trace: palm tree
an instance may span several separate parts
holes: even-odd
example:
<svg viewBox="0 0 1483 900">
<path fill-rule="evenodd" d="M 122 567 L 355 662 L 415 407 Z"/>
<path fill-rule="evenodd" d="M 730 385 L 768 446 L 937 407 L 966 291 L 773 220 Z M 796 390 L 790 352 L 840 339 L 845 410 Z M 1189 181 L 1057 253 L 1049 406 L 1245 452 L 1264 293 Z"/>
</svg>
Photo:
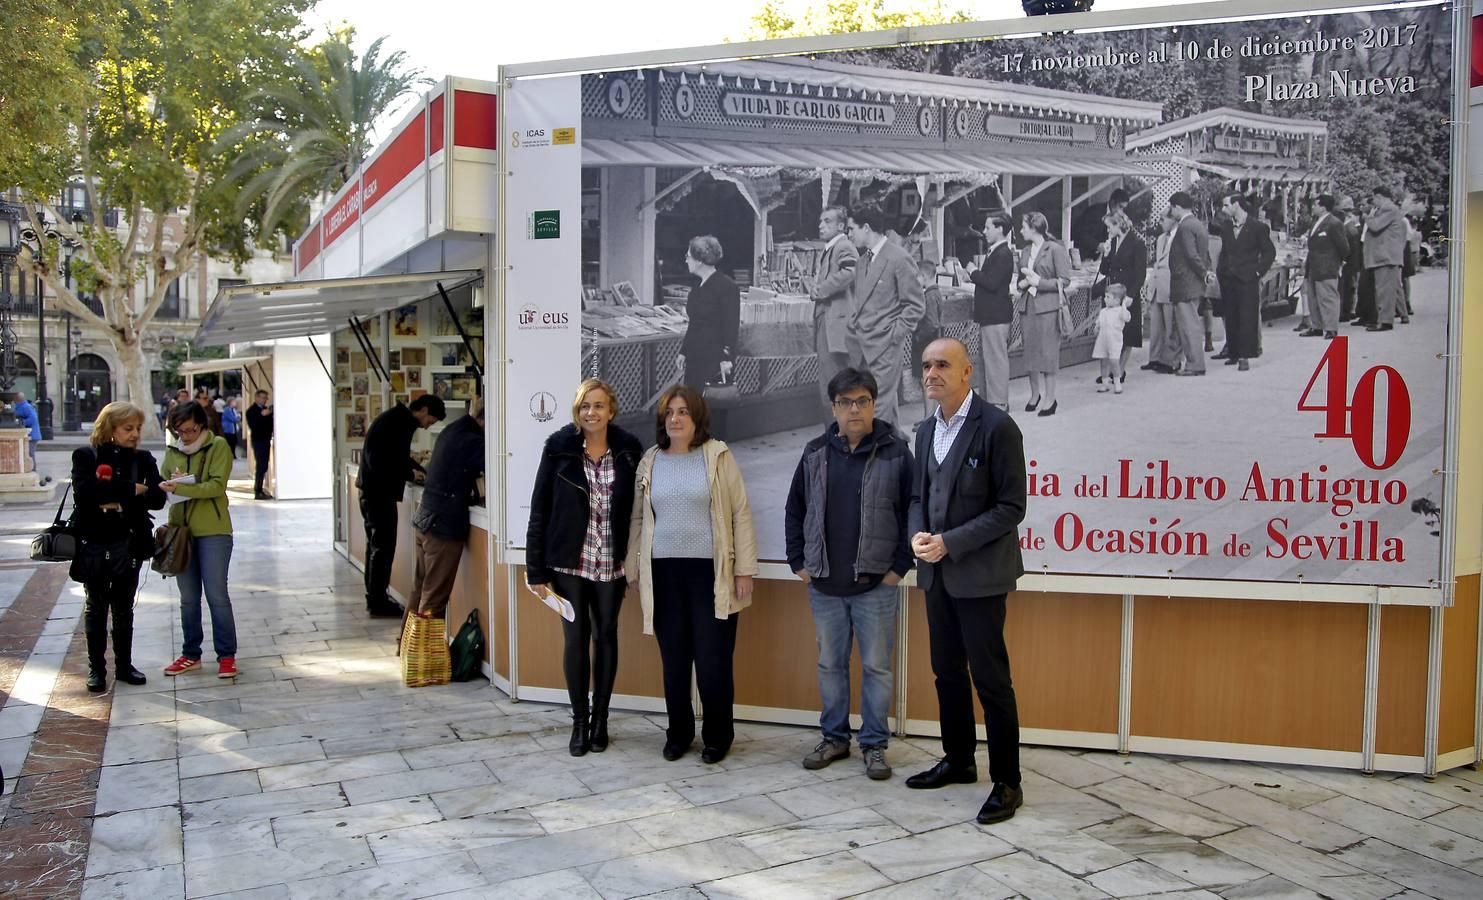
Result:
<svg viewBox="0 0 1483 900">
<path fill-rule="evenodd" d="M 258 115 L 226 133 L 219 146 L 236 156 L 229 176 L 246 182 L 238 212 L 258 219 L 260 236 L 269 234 L 281 226 L 293 235 L 307 215 L 307 200 L 335 192 L 351 178 L 371 148 L 371 131 L 377 120 L 403 98 L 427 82 L 419 68 L 408 67 L 403 50 L 381 57 L 385 35 L 375 40 L 359 59 L 352 47 L 353 29 L 345 29 L 293 59 L 290 78 L 249 98 Z"/>
</svg>

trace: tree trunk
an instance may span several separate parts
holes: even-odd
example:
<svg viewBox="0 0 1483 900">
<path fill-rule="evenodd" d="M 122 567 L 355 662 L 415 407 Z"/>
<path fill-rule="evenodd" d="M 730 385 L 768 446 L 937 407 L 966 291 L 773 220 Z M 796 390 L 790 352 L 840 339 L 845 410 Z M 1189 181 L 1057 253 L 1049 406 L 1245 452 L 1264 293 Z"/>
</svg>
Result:
<svg viewBox="0 0 1483 900">
<path fill-rule="evenodd" d="M 126 398 L 145 411 L 143 434 L 146 439 L 158 439 L 163 437 L 154 411 L 159 399 L 152 396 L 151 389 L 150 370 L 141 345 L 138 340 L 126 341 L 114 334 L 113 341 L 119 359 L 124 368 L 123 381 L 127 391 Z"/>
</svg>

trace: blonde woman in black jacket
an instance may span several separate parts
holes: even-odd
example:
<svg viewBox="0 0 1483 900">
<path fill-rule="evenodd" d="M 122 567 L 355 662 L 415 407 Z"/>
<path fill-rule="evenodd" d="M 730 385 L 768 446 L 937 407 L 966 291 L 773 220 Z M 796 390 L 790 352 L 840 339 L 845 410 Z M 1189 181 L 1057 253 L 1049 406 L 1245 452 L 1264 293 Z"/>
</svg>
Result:
<svg viewBox="0 0 1483 900">
<path fill-rule="evenodd" d="M 132 665 L 133 610 L 141 561 L 150 557 L 153 550 L 151 510 L 161 509 L 166 502 L 157 465 L 151 454 L 138 448 L 146 413 L 130 402 L 117 401 L 105 405 L 96 418 L 88 446 L 73 451 L 72 482 L 75 503 L 73 523 L 81 543 L 69 574 L 85 588 L 84 622 L 89 662 L 88 691 L 95 693 L 106 691 L 105 664 L 108 616 L 112 615 L 115 674 L 118 681 L 135 685 L 145 685 L 147 677 Z"/>
<path fill-rule="evenodd" d="M 574 721 L 569 750 L 574 757 L 605 750 L 608 743 L 607 716 L 618 663 L 617 622 L 626 586 L 623 567 L 628 541 L 636 470 L 643 448 L 635 437 L 612 423 L 618 412 L 616 393 L 609 384 L 594 378 L 579 385 L 572 406 L 572 423 L 556 431 L 546 442 L 533 490 L 527 537 L 527 589 L 540 598 L 548 588 L 571 602 L 577 615 L 572 623 L 562 619 L 565 642 L 563 665 Z M 589 721 L 588 684 L 593 688 Z"/>
</svg>

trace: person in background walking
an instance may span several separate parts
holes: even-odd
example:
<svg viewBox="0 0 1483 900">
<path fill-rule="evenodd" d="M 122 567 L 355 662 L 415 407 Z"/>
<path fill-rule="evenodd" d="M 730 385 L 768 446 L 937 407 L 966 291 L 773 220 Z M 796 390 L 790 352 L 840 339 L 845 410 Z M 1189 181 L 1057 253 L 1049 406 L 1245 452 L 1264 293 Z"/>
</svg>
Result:
<svg viewBox="0 0 1483 900">
<path fill-rule="evenodd" d="M 38 474 L 36 453 L 38 444 L 42 437 L 38 414 L 33 404 L 28 401 L 25 393 L 17 392 L 13 402 L 13 412 L 19 426 L 28 431 L 28 449 L 33 471 Z"/>
<path fill-rule="evenodd" d="M 1365 271 L 1372 278 L 1374 299 L 1375 321 L 1367 327 L 1368 331 L 1392 331 L 1398 310 L 1404 314 L 1402 271 L 1407 236 L 1405 222 L 1389 188 L 1382 186 L 1375 189 L 1370 211 L 1366 218 L 1362 240 Z"/>
<path fill-rule="evenodd" d="M 822 704 L 820 719 L 821 741 L 802 763 L 806 769 L 819 769 L 850 754 L 851 643 L 858 639 L 862 671 L 860 747 L 867 777 L 877 781 L 891 777 L 891 768 L 884 757 L 890 737 L 887 722 L 892 696 L 892 662 L 900 597 L 896 586 L 913 565 L 905 528 L 911 493 L 912 463 L 907 442 L 891 424 L 873 419 L 877 383 L 870 373 L 846 367 L 829 383 L 835 421 L 804 447 L 786 502 L 786 544 L 789 567 L 807 585 L 819 653 L 818 678 Z"/>
<path fill-rule="evenodd" d="M 1143 346 L 1143 323 L 1142 288 L 1147 276 L 1148 263 L 1146 246 L 1133 228 L 1133 223 L 1123 211 L 1109 213 L 1104 220 L 1108 230 L 1107 251 L 1103 254 L 1100 269 L 1104 291 L 1116 284 L 1123 285 L 1125 294 L 1124 305 L 1130 315 L 1125 321 L 1121 343 L 1121 350 L 1115 365 L 1120 383 L 1126 380 L 1127 366 L 1132 350 Z"/>
<path fill-rule="evenodd" d="M 849 235 L 861 254 L 856 270 L 853 307 L 849 322 L 850 366 L 870 372 L 878 379 L 880 395 L 877 401 L 876 417 L 898 426 L 906 425 L 897 418 L 905 351 L 925 313 L 925 299 L 916 265 L 906 251 L 886 237 L 882 213 L 873 209 L 856 209 L 849 218 Z"/>
<path fill-rule="evenodd" d="M 1184 366 L 1177 373 L 1182 376 L 1202 376 L 1206 374 L 1205 352 L 1209 350 L 1208 338 L 1204 336 L 1199 308 L 1208 282 L 1215 278 L 1210 266 L 1209 235 L 1205 225 L 1192 213 L 1196 203 L 1191 194 L 1181 191 L 1170 196 L 1170 215 L 1176 222 L 1170 234 L 1169 266 L 1170 274 L 1170 294 L 1180 349 L 1184 356 Z"/>
<path fill-rule="evenodd" d="M 364 573 L 367 613 L 373 617 L 402 617 L 402 610 L 388 593 L 398 534 L 398 504 L 404 496 L 406 483 L 423 474 L 423 467 L 411 457 L 411 445 L 414 434 L 420 428 L 429 428 L 446 417 L 445 403 L 434 395 L 424 394 L 407 405 L 399 403 L 377 416 L 367 431 L 355 483 L 366 537 L 366 555 Z"/>
<path fill-rule="evenodd" d="M 690 700 L 693 666 L 704 712 L 702 761 L 711 765 L 725 759 L 734 738 L 733 707 L 733 660 L 739 611 L 750 605 L 758 567 L 755 535 L 742 473 L 726 443 L 709 437 L 707 409 L 699 389 L 679 384 L 662 393 L 656 411 L 656 443 L 639 462 L 624 571 L 641 595 L 644 634 L 656 634 L 661 654 L 668 727 L 663 757 L 675 761 L 687 752 L 695 735 L 695 714 Z"/>
<path fill-rule="evenodd" d="M 1249 360 L 1261 355 L 1261 281 L 1275 260 L 1276 253 L 1269 227 L 1253 215 L 1254 203 L 1244 194 L 1231 194 L 1223 199 L 1223 209 L 1231 223 L 1222 229 L 1222 245 L 1217 269 L 1227 341 L 1226 365 L 1236 365 L 1239 371 L 1249 371 Z"/>
<path fill-rule="evenodd" d="M 690 239 L 684 260 L 690 273 L 700 281 L 686 300 L 688 323 L 676 363 L 683 383 L 702 390 L 707 383 L 731 382 L 734 357 L 737 353 L 740 322 L 740 292 L 734 281 L 716 268 L 723 257 L 722 245 L 713 235 L 702 235 Z"/>
<path fill-rule="evenodd" d="M 1006 210 L 995 210 L 987 215 L 984 226 L 984 237 L 989 245 L 981 268 L 971 263 L 966 267 L 974 287 L 973 318 L 979 328 L 987 402 L 1007 411 L 1009 400 L 1009 336 L 1014 314 L 1013 288 L 1015 272 L 1015 254 L 1010 240 L 1014 222 Z M 919 349 L 914 358 L 919 359 L 926 346 Z"/>
<path fill-rule="evenodd" d="M 178 446 L 167 449 L 162 468 L 170 473 L 169 479 L 161 483 L 160 490 L 187 499 L 170 507 L 168 524 L 188 527 L 192 544 L 186 569 L 175 577 L 179 592 L 183 641 L 181 655 L 163 671 L 172 677 L 200 667 L 204 635 L 200 608 L 203 591 L 210 611 L 214 647 L 218 661 L 220 678 L 234 678 L 238 673 L 235 658 L 237 646 L 234 616 L 228 589 L 228 574 L 234 542 L 226 488 L 232 465 L 231 451 L 224 438 L 209 431 L 207 409 L 190 400 L 175 409 L 170 424 L 178 439 Z M 178 481 L 186 474 L 194 478 L 191 482 Z"/>
<path fill-rule="evenodd" d="M 831 206 L 824 209 L 819 220 L 819 236 L 826 244 L 818 266 L 818 276 L 808 290 L 814 305 L 815 350 L 819 361 L 819 383 L 821 399 L 827 409 L 829 402 L 827 386 L 835 373 L 849 364 L 847 329 L 853 298 L 853 289 L 859 257 L 858 250 L 847 237 L 848 211 L 842 206 Z"/>
<path fill-rule="evenodd" d="M 255 500 L 272 500 L 272 496 L 265 490 L 265 481 L 268 473 L 270 454 L 274 431 L 273 407 L 270 403 L 268 392 L 264 390 L 258 390 L 255 394 L 253 405 L 247 410 L 246 418 L 255 466 L 254 489 Z"/>
<path fill-rule="evenodd" d="M 1360 275 L 1363 269 L 1361 237 L 1363 222 L 1355 213 L 1352 199 L 1345 194 L 1336 198 L 1335 215 L 1342 220 L 1347 244 L 1349 250 L 1341 268 L 1340 279 L 1340 323 L 1349 322 L 1357 316 Z"/>
<path fill-rule="evenodd" d="M 211 398 L 206 387 L 202 386 L 196 388 L 193 400 L 201 407 L 208 417 L 209 428 L 214 434 L 221 435 L 221 428 L 220 417 L 214 402 Z"/>
<path fill-rule="evenodd" d="M 1337 201 L 1332 195 L 1322 194 L 1317 199 L 1319 213 L 1307 234 L 1307 252 L 1304 267 L 1303 293 L 1306 299 L 1311 327 L 1301 334 L 1305 337 L 1321 337 L 1328 339 L 1336 338 L 1341 311 L 1341 272 L 1350 252 L 1345 225 L 1336 213 Z"/>
<path fill-rule="evenodd" d="M 72 452 L 72 483 L 75 501 L 73 524 L 79 539 L 102 547 L 122 545 L 128 549 L 110 571 L 84 571 L 82 558 L 73 560 L 71 576 L 85 586 L 84 624 L 89 666 L 87 689 L 94 694 L 106 690 L 106 651 L 108 640 L 108 617 L 112 616 L 115 679 L 130 685 L 144 685 L 147 677 L 132 664 L 133 612 L 141 562 L 153 554 L 151 510 L 161 509 L 167 502 L 156 463 L 151 453 L 138 449 L 146 412 L 129 402 L 117 401 L 107 404 L 96 417 L 88 445 Z"/>
<path fill-rule="evenodd" d="M 1173 231 L 1178 223 L 1170 211 L 1165 211 L 1161 221 L 1161 231 L 1156 240 L 1150 279 L 1145 282 L 1144 293 L 1149 303 L 1149 345 L 1148 360 L 1140 369 L 1171 375 L 1176 372 L 1183 360 L 1174 306 L 1172 302 L 1169 257 Z"/>
<path fill-rule="evenodd" d="M 526 583 L 530 592 L 542 598 L 548 588 L 571 603 L 576 613 L 574 622 L 562 621 L 564 640 L 563 668 L 574 719 L 569 751 L 574 757 L 605 750 L 608 743 L 607 719 L 618 663 L 618 619 L 626 586 L 623 563 L 628 551 L 636 472 L 643 448 L 638 439 L 612 422 L 620 412 L 615 390 L 595 377 L 580 383 L 572 404 L 572 421 L 547 438 L 533 487 L 527 534 Z"/>
<path fill-rule="evenodd" d="M 1018 308 L 1020 312 L 1025 364 L 1031 384 L 1031 398 L 1025 408 L 1026 413 L 1036 411 L 1043 400 L 1048 404 L 1036 414 L 1040 417 L 1053 416 L 1058 408 L 1056 385 L 1060 362 L 1061 335 L 1059 325 L 1059 315 L 1065 288 L 1069 286 L 1074 271 L 1065 246 L 1050 238 L 1048 221 L 1042 213 L 1032 211 L 1021 218 L 1021 234 L 1026 243 L 1017 260 L 1018 269 L 1016 286 L 1019 291 Z"/>
<path fill-rule="evenodd" d="M 238 400 L 235 396 L 226 400 L 221 413 L 222 435 L 227 441 L 232 453 L 232 457 L 235 461 L 241 426 L 241 414 L 237 407 Z"/>
</svg>

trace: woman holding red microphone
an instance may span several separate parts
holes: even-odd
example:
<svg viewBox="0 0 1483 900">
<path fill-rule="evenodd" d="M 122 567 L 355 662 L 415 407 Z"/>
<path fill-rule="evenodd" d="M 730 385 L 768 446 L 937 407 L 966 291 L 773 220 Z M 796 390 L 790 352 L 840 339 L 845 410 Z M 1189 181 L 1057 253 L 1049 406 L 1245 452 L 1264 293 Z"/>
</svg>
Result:
<svg viewBox="0 0 1483 900">
<path fill-rule="evenodd" d="M 80 543 L 70 570 L 71 577 L 85 586 L 84 623 L 89 662 L 88 691 L 98 694 L 106 690 L 105 667 L 108 616 L 112 614 L 115 675 L 118 681 L 135 685 L 145 685 L 147 677 L 132 665 L 133 610 L 141 562 L 153 554 L 151 510 L 161 509 L 166 502 L 157 465 L 151 454 L 138 448 L 146 413 L 132 403 L 119 401 L 107 404 L 96 417 L 88 446 L 73 451 L 72 482 L 75 504 L 73 522 Z"/>
</svg>

